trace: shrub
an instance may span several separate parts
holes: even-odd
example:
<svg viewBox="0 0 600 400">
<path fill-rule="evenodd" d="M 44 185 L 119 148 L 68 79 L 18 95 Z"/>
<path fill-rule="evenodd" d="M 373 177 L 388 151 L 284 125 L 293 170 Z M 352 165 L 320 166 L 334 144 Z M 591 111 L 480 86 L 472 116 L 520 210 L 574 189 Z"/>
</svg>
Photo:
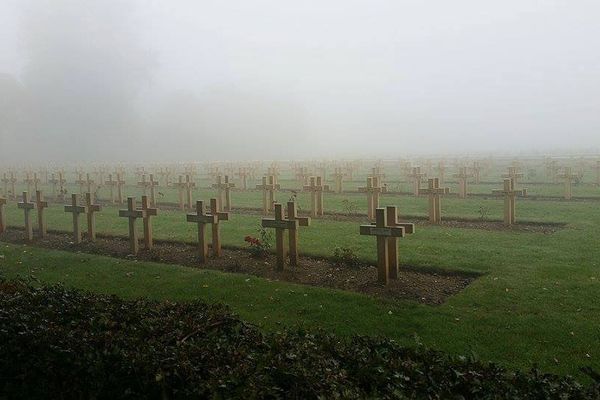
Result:
<svg viewBox="0 0 600 400">
<path fill-rule="evenodd" d="M 536 371 L 510 373 L 498 366 L 467 357 L 453 357 L 421 347 L 405 349 L 390 339 L 365 337 L 342 338 L 319 331 L 288 330 L 267 334 L 240 320 L 222 305 L 210 305 L 197 301 L 186 303 L 158 302 L 142 299 L 125 301 L 113 296 L 101 295 L 54 286 L 37 288 L 18 282 L 0 281 L 0 398 L 36 398 L 86 399 L 287 398 L 306 399 L 329 398 L 357 399 L 362 398 L 571 399 L 598 398 L 600 394 L 600 381 L 584 386 L 570 377 L 561 377 Z"/>
<path fill-rule="evenodd" d="M 358 257 L 352 248 L 336 246 L 334 250 L 332 259 L 335 265 L 342 266 L 348 266 L 353 268 L 357 268 L 361 264 Z"/>
<path fill-rule="evenodd" d="M 243 239 L 249 245 L 248 249 L 253 257 L 260 258 L 264 258 L 268 255 L 270 250 L 272 246 L 272 236 L 271 232 L 262 227 L 258 228 L 260 239 L 252 236 L 247 236 Z"/>
</svg>

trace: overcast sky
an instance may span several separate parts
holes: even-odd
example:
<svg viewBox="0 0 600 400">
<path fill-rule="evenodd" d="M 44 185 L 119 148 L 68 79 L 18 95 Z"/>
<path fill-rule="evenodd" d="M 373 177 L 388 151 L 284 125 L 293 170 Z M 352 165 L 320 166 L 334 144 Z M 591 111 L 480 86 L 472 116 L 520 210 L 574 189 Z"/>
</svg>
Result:
<svg viewBox="0 0 600 400">
<path fill-rule="evenodd" d="M 51 160 L 84 158 L 98 160 L 123 159 L 208 160 L 366 156 L 395 157 L 413 154 L 577 150 L 600 147 L 600 1 L 471 0 L 312 1 L 262 0 L 168 0 L 0 0 L 0 75 L 1 156 L 9 159 L 25 154 L 38 154 Z"/>
</svg>

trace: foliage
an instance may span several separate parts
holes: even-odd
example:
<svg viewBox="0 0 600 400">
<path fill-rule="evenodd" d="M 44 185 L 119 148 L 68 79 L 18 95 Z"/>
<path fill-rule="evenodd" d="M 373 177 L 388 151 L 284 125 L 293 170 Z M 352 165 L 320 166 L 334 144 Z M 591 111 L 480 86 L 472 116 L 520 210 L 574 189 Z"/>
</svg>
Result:
<svg viewBox="0 0 600 400">
<path fill-rule="evenodd" d="M 244 241 L 249 245 L 248 249 L 253 257 L 260 258 L 265 258 L 269 253 L 272 246 L 272 233 L 263 227 L 259 227 L 258 232 L 261 239 L 251 236 L 245 236 Z"/>
<path fill-rule="evenodd" d="M 361 264 L 358 256 L 352 248 L 336 246 L 334 250 L 332 259 L 335 264 L 339 266 L 346 266 L 356 268 Z"/>
<path fill-rule="evenodd" d="M 486 206 L 480 206 L 478 210 L 480 220 L 485 220 L 487 219 L 490 212 L 490 208 Z"/>
<path fill-rule="evenodd" d="M 358 204 L 348 199 L 343 199 L 341 203 L 345 214 L 349 216 L 354 215 L 358 213 Z"/>
<path fill-rule="evenodd" d="M 413 349 L 401 347 L 392 340 L 382 338 L 358 337 L 343 339 L 329 333 L 285 330 L 269 335 L 240 320 L 222 305 L 210 305 L 197 301 L 188 303 L 157 302 L 141 299 L 132 301 L 68 289 L 58 286 L 36 288 L 20 282 L 1 281 L 0 286 L 0 373 L 0 398 L 104 398 L 125 399 L 148 398 L 275 398 L 280 397 L 309 399 L 324 398 L 521 398 L 557 399 L 561 398 L 597 398 L 600 394 L 600 381 L 585 387 L 571 378 L 541 373 L 537 371 L 510 373 L 493 364 L 484 363 L 471 357 L 452 357 L 420 347 Z"/>
</svg>

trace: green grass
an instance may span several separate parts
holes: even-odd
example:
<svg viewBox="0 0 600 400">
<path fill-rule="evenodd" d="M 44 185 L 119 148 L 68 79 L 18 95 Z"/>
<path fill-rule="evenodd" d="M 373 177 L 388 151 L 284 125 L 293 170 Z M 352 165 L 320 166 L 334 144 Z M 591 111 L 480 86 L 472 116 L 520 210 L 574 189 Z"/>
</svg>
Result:
<svg viewBox="0 0 600 400">
<path fill-rule="evenodd" d="M 270 281 L 239 275 L 205 271 L 188 268 L 121 260 L 9 245 L 2 246 L 1 271 L 10 276 L 33 274 L 43 282 L 63 282 L 74 286 L 131 297 L 140 296 L 184 300 L 200 297 L 206 300 L 226 302 L 243 317 L 268 329 L 276 329 L 280 324 L 318 327 L 344 334 L 387 335 L 405 344 L 414 343 L 414 335 L 432 347 L 456 353 L 475 352 L 483 358 L 501 362 L 509 367 L 528 368 L 537 363 L 545 370 L 561 373 L 577 373 L 578 366 L 587 365 L 600 369 L 600 354 L 597 348 L 600 331 L 600 202 L 524 201 L 517 202 L 518 218 L 543 222 L 566 222 L 568 227 L 551 235 L 438 227 L 418 227 L 416 234 L 400 240 L 401 262 L 420 268 L 434 268 L 476 272 L 485 274 L 442 306 L 429 306 L 407 301 L 394 305 L 357 294 Z M 375 239 L 358 235 L 358 223 L 314 220 L 312 226 L 300 230 L 300 252 L 330 257 L 336 245 L 351 246 L 361 258 L 375 262 Z M 488 209 L 490 218 L 502 218 L 502 200 L 493 198 L 443 199 L 444 215 L 478 218 L 481 207 Z M 155 238 L 195 241 L 195 230 L 180 211 L 162 211 L 154 220 Z M 260 216 L 236 215 L 222 225 L 224 245 L 244 246 L 243 236 L 256 233 Z M 426 215 L 427 198 L 388 195 L 382 197 L 382 204 L 398 204 L 401 215 Z M 126 219 L 117 217 L 117 207 L 105 207 L 97 216 L 98 232 L 122 235 L 127 233 Z M 325 204 L 327 210 L 344 211 L 343 200 L 353 201 L 362 212 L 366 207 L 365 197 L 357 194 L 326 195 Z M 69 231 L 71 220 L 58 204 L 47 210 L 48 228 Z M 235 206 L 260 207 L 261 194 L 235 192 L 232 197 Z M 12 201 L 6 208 L 10 224 L 22 225 L 22 213 Z M 203 189 L 195 191 L 194 198 L 208 199 L 215 191 Z M 300 208 L 306 209 L 307 196 L 300 193 Z M 286 201 L 290 193 L 279 193 L 278 199 Z"/>
</svg>

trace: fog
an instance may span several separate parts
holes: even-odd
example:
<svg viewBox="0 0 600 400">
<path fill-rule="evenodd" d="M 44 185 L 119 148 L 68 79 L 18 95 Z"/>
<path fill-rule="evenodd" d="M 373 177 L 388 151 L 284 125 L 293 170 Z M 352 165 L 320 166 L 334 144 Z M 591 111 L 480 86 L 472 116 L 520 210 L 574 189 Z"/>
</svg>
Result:
<svg viewBox="0 0 600 400">
<path fill-rule="evenodd" d="M 0 156 L 3 161 L 159 161 L 275 159 L 341 157 L 397 157 L 428 154 L 536 153 L 598 151 L 600 142 L 600 3 L 596 1 L 516 1 L 332 0 L 328 1 L 242 0 L 199 1 L 85 0 L 0 0 Z"/>
</svg>

